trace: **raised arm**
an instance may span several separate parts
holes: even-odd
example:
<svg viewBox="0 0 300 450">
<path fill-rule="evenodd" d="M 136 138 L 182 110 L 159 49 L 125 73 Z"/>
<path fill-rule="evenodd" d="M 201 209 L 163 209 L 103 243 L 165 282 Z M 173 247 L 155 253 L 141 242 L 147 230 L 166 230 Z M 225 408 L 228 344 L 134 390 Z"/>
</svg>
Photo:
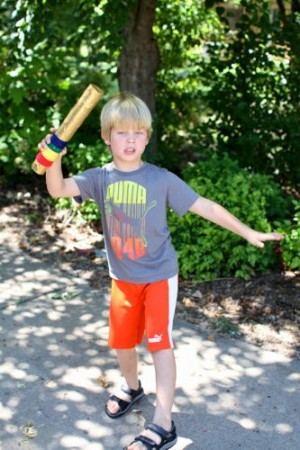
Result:
<svg viewBox="0 0 300 450">
<path fill-rule="evenodd" d="M 275 240 L 279 240 L 283 239 L 283 236 L 275 232 L 263 233 L 252 229 L 243 223 L 222 206 L 208 199 L 201 197 L 199 197 L 190 209 L 190 211 L 242 237 L 256 247 L 263 248 L 265 241 Z"/>
<path fill-rule="evenodd" d="M 46 174 L 46 183 L 49 194 L 53 197 L 59 198 L 60 197 L 72 197 L 79 196 L 80 192 L 76 183 L 73 178 L 64 178 L 62 172 L 61 163 L 62 157 L 66 154 L 67 150 L 65 148 L 59 155 L 56 161 L 47 169 Z M 50 139 L 51 135 L 47 135 L 46 138 L 39 143 L 38 146 L 39 152 L 46 148 L 47 144 L 50 143 Z"/>
</svg>

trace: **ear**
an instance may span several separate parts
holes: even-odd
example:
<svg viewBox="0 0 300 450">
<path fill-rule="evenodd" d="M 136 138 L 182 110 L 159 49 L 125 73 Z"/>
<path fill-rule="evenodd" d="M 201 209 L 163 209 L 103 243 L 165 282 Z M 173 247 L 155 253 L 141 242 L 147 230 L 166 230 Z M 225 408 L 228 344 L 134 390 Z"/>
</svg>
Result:
<svg viewBox="0 0 300 450">
<path fill-rule="evenodd" d="M 105 144 L 109 146 L 111 142 L 110 143 L 110 139 L 109 136 L 104 135 L 101 131 L 100 135 L 101 133 L 101 138 L 102 138 Z"/>
<path fill-rule="evenodd" d="M 147 132 L 147 145 L 149 143 L 152 135 L 152 131 L 154 131 L 150 128 Z"/>
</svg>

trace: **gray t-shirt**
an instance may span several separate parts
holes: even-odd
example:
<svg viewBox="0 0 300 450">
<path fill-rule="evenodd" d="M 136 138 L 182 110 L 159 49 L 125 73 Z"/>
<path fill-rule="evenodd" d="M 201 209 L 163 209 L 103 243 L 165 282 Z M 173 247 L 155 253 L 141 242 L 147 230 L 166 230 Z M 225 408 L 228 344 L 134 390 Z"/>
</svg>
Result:
<svg viewBox="0 0 300 450">
<path fill-rule="evenodd" d="M 178 273 L 178 265 L 176 252 L 172 244 L 167 222 L 167 209 L 171 208 L 181 217 L 193 204 L 199 196 L 181 179 L 167 170 L 145 162 L 139 169 L 129 172 L 118 171 L 111 163 L 101 168 L 90 169 L 74 177 L 80 191 L 82 200 L 92 199 L 98 204 L 101 214 L 110 275 L 112 278 L 135 283 L 148 283 L 172 277 Z"/>
</svg>

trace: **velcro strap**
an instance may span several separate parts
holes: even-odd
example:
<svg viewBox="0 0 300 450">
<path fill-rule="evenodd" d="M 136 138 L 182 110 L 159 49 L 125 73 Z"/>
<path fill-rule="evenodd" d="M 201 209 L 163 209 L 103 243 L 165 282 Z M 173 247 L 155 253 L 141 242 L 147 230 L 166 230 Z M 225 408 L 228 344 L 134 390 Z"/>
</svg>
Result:
<svg viewBox="0 0 300 450">
<path fill-rule="evenodd" d="M 140 442 L 147 447 L 147 450 L 151 450 L 157 446 L 156 442 L 149 438 L 141 435 L 134 439 L 136 440 L 133 441 Z"/>
<path fill-rule="evenodd" d="M 114 395 L 110 395 L 109 398 L 111 400 L 116 402 L 120 407 L 122 409 L 123 407 L 127 407 L 130 402 L 129 402 L 125 400 L 121 399 L 118 397 Z"/>
<path fill-rule="evenodd" d="M 141 388 L 140 382 L 139 381 L 139 386 L 137 390 L 132 389 L 125 385 L 122 386 L 121 389 L 123 392 L 131 396 L 131 397 L 135 397 L 137 393 L 138 393 Z"/>
<path fill-rule="evenodd" d="M 131 394 L 136 392 L 136 391 L 124 385 L 125 386 L 121 386 L 121 390 L 125 393 L 131 396 L 133 395 Z"/>
<path fill-rule="evenodd" d="M 166 438 L 167 437 L 172 433 L 168 431 L 167 431 L 161 427 L 155 424 L 151 423 L 145 428 L 151 430 L 153 432 L 158 435 L 162 438 Z"/>
</svg>

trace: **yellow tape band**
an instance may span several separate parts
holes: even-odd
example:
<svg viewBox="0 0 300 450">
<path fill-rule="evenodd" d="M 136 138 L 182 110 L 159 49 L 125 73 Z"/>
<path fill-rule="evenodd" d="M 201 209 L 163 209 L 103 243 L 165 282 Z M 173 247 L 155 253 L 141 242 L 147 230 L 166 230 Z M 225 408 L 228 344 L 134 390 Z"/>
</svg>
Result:
<svg viewBox="0 0 300 450">
<path fill-rule="evenodd" d="M 49 161 L 53 162 L 57 159 L 58 155 L 59 154 L 55 152 L 48 147 L 42 151 L 42 155 Z"/>
</svg>

